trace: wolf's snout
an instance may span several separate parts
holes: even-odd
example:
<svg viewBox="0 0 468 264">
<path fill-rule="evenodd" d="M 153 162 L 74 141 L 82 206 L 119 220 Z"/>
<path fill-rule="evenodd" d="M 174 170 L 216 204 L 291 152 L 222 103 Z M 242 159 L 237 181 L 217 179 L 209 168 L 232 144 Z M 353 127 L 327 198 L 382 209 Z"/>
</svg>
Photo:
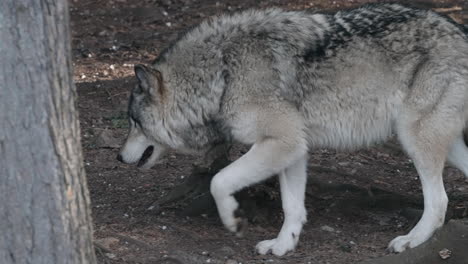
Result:
<svg viewBox="0 0 468 264">
<path fill-rule="evenodd" d="M 123 162 L 123 159 L 121 154 L 119 153 L 116 158 L 118 161 Z"/>
</svg>

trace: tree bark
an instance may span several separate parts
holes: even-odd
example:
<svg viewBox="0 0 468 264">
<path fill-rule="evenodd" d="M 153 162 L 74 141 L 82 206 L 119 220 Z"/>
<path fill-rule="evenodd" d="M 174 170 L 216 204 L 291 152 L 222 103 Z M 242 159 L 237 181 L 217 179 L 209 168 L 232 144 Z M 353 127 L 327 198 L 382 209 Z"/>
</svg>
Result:
<svg viewBox="0 0 468 264">
<path fill-rule="evenodd" d="M 69 19 L 67 0 L 0 0 L 0 7 L 0 260 L 1 264 L 18 263 L 48 264 L 55 263 L 96 263 L 92 241 L 92 227 L 90 213 L 90 204 L 82 158 L 78 118 L 75 103 L 76 93 L 71 74 Z"/>
</svg>

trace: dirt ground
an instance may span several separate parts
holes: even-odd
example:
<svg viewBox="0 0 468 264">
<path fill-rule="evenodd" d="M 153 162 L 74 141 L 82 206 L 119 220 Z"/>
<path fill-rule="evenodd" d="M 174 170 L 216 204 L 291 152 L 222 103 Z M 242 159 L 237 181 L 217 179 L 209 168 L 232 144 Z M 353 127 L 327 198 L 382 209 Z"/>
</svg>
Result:
<svg viewBox="0 0 468 264">
<path fill-rule="evenodd" d="M 210 0 L 71 0 L 70 7 L 71 12 L 74 77 L 77 86 L 84 155 L 92 204 L 97 252 L 99 263 L 180 263 L 187 264 L 210 263 L 330 263 L 354 263 L 387 255 L 386 246 L 391 239 L 408 231 L 417 221 L 422 208 L 420 183 L 412 162 L 400 150 L 395 142 L 352 153 L 342 153 L 320 150 L 311 153 L 306 203 L 309 221 L 305 226 L 297 250 L 280 258 L 269 255 L 263 256 L 254 253 L 254 246 L 261 240 L 274 238 L 281 227 L 282 215 L 277 185 L 274 180 L 247 191 L 243 197 L 250 222 L 245 237 L 238 238 L 227 232 L 214 211 L 208 198 L 190 196 L 179 201 L 162 203 L 161 199 L 191 175 L 201 158 L 170 153 L 164 162 L 147 171 L 141 171 L 134 167 L 117 162 L 115 158 L 120 144 L 124 140 L 127 127 L 126 112 L 127 98 L 134 83 L 133 64 L 149 63 L 182 32 L 207 17 L 226 12 L 232 12 L 253 7 L 259 8 L 278 6 L 288 9 L 340 9 L 371 1 L 359 0 L 313 1 L 297 0 L 290 1 L 280 0 L 255 1 L 243 0 L 220 1 Z M 448 218 L 467 218 L 468 183 L 460 172 L 451 168 L 445 168 L 445 186 L 451 200 Z M 461 23 L 468 23 L 468 0 L 420 0 L 417 5 L 443 12 Z M 231 159 L 236 159 L 246 147 L 236 147 L 231 153 Z"/>
</svg>

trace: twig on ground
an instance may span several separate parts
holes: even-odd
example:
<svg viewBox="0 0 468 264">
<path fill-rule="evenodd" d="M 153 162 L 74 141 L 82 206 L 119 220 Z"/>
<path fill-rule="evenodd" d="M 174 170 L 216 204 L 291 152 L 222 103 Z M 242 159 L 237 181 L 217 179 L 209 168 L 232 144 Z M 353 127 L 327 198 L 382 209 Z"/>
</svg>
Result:
<svg viewBox="0 0 468 264">
<path fill-rule="evenodd" d="M 146 249 L 154 249 L 154 247 L 143 241 L 133 238 L 129 236 L 123 235 L 118 233 L 114 233 L 113 236 L 117 237 L 122 240 L 127 242 L 128 243 L 133 244 L 139 247 Z"/>
</svg>

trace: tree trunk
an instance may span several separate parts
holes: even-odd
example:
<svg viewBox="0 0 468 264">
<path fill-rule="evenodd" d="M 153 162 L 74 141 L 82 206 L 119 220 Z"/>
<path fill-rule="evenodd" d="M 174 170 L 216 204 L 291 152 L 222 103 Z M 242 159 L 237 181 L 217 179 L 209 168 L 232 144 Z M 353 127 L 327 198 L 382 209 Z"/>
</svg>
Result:
<svg viewBox="0 0 468 264">
<path fill-rule="evenodd" d="M 78 118 L 75 104 L 76 92 L 72 82 L 71 71 L 69 19 L 67 0 L 0 0 L 0 264 L 20 263 L 45 264 L 58 263 L 96 263 L 92 241 L 92 227 L 90 213 L 90 204 L 82 158 Z"/>
</svg>

